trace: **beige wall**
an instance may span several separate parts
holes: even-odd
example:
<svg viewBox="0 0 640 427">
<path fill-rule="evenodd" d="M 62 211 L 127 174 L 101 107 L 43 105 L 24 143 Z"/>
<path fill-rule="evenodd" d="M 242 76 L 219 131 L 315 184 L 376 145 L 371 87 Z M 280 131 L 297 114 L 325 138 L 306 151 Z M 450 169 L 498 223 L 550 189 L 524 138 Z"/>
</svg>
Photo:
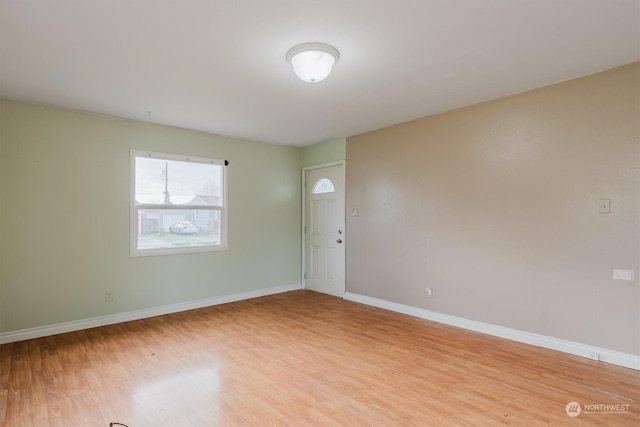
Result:
<svg viewBox="0 0 640 427">
<path fill-rule="evenodd" d="M 2 240 L 3 226 L 2 228 L 3 220 L 3 215 L 2 190 L 3 186 L 2 179 L 3 175 L 2 170 L 3 161 L 2 158 L 3 134 L 4 136 L 2 121 L 4 103 L 0 101 L 0 333 L 2 330 L 2 303 L 3 299 L 2 294 L 2 271 L 3 247 Z"/>
<path fill-rule="evenodd" d="M 0 244 L 3 256 L 0 260 L 0 333 L 49 325 L 276 287 L 300 284 L 300 227 L 302 149 L 265 144 L 180 129 L 0 100 L 0 180 L 1 201 Z M 229 229 L 229 251 L 131 258 L 129 254 L 129 166 L 131 149 L 135 149 L 227 159 L 230 163 L 228 175 Z M 103 295 L 108 289 L 114 293 L 114 302 L 105 304 Z"/>
<path fill-rule="evenodd" d="M 639 212 L 640 184 L 640 64 L 636 63 L 582 78 L 352 137 L 347 139 L 347 291 L 438 312 L 633 354 L 640 355 L 640 216 Z M 635 269 L 636 281 L 612 281 L 612 269 Z M 611 199 L 611 214 L 598 214 L 598 199 Z M 425 298 L 425 287 L 433 288 L 433 299 Z M 360 209 L 359 217 L 350 216 L 354 208 Z"/>
</svg>

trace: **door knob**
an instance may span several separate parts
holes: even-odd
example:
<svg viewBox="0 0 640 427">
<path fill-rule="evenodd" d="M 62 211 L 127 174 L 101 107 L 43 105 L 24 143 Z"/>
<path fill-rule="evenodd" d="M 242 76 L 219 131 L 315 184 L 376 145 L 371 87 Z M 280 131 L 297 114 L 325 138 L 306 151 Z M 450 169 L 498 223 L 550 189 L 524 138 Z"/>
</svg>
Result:
<svg viewBox="0 0 640 427">
<path fill-rule="evenodd" d="M 337 239 L 336 242 L 338 243 L 342 243 L 342 240 L 341 239 Z"/>
</svg>

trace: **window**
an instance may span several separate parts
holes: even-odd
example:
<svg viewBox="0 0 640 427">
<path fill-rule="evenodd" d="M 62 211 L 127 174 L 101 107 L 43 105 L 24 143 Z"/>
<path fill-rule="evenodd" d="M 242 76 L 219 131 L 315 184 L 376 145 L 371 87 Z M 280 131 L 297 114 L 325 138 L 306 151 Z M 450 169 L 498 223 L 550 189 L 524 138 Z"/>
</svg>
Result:
<svg viewBox="0 0 640 427">
<path fill-rule="evenodd" d="M 131 256 L 157 255 L 222 250 L 227 248 L 226 166 L 227 162 L 223 160 L 189 157 L 167 154 L 131 151 L 131 211 L 130 216 Z"/>
<path fill-rule="evenodd" d="M 335 192 L 335 188 L 333 183 L 330 179 L 326 178 L 320 178 L 315 184 L 313 188 L 312 193 L 315 194 L 328 193 Z"/>
</svg>

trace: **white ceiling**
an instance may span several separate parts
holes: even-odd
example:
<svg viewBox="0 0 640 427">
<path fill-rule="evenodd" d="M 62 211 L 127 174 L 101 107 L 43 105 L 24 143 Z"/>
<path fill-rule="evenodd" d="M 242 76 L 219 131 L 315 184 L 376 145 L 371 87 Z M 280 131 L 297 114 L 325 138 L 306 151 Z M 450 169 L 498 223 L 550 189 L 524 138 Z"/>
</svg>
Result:
<svg viewBox="0 0 640 427">
<path fill-rule="evenodd" d="M 344 137 L 572 78 L 640 60 L 640 0 L 0 0 L 0 97 L 165 124 L 270 143 L 304 146 L 330 139 Z M 290 47 L 309 40 L 333 44 L 342 54 L 328 79 L 315 84 L 298 81 L 284 56 Z"/>
</svg>

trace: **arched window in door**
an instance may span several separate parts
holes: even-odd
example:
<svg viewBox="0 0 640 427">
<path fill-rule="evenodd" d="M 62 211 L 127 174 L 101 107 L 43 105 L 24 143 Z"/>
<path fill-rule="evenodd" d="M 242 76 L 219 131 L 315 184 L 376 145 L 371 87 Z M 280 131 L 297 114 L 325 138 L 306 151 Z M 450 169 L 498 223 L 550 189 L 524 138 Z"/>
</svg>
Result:
<svg viewBox="0 0 640 427">
<path fill-rule="evenodd" d="M 333 183 L 330 179 L 326 178 L 320 178 L 314 185 L 312 191 L 313 195 L 314 194 L 328 193 L 335 192 L 335 187 Z"/>
</svg>

